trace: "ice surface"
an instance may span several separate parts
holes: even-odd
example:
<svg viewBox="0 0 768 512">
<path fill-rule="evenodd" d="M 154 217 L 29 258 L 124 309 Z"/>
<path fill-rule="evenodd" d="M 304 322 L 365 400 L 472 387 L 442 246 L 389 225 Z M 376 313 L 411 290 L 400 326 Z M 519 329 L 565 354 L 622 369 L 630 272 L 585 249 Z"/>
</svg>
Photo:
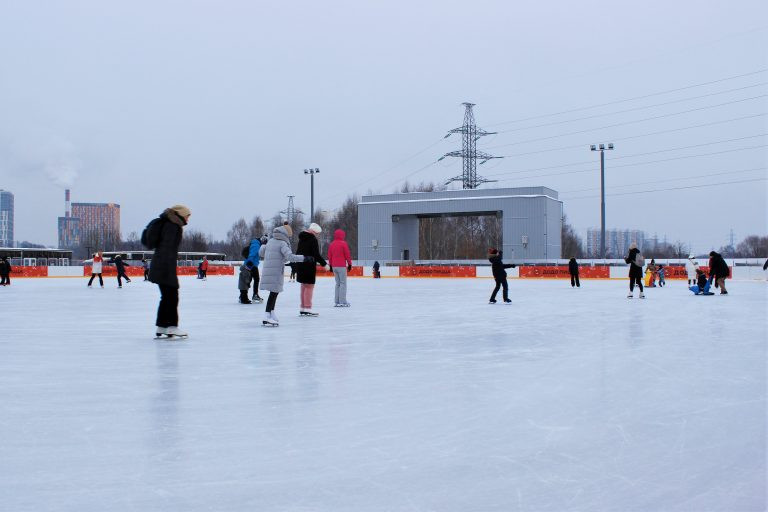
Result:
<svg viewBox="0 0 768 512">
<path fill-rule="evenodd" d="M 279 329 L 261 328 L 263 305 L 237 305 L 236 277 L 212 277 L 205 281 L 182 278 L 180 325 L 192 334 L 188 341 L 153 341 L 153 321 L 158 298 L 156 286 L 136 280 L 119 291 L 111 278 L 104 289 L 87 289 L 83 279 L 16 279 L 0 292 L 0 509 L 10 511 L 607 511 L 754 511 L 766 509 L 766 283 L 728 282 L 729 296 L 694 297 L 680 281 L 647 292 L 647 300 L 627 300 L 625 281 L 585 281 L 579 290 L 562 281 L 510 281 L 512 306 L 486 304 L 493 281 L 482 279 L 350 279 L 348 309 L 332 308 L 332 280 L 320 279 L 314 295 L 319 318 L 298 318 L 298 284 L 288 283 L 278 302 Z"/>
</svg>

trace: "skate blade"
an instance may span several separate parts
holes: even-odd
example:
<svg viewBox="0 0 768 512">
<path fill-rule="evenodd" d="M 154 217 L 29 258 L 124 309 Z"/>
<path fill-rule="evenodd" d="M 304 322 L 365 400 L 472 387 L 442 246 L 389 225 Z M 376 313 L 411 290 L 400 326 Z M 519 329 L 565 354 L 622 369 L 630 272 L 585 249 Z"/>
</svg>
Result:
<svg viewBox="0 0 768 512">
<path fill-rule="evenodd" d="M 262 324 L 263 327 L 277 327 L 280 325 L 278 324 L 271 323 L 269 322 L 263 321 Z"/>
</svg>

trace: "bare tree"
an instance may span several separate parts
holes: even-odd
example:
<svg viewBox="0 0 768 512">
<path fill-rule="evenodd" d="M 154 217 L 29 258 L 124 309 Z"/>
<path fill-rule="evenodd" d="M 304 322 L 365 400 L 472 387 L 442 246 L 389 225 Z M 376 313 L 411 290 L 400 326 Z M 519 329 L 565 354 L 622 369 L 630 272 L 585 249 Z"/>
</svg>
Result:
<svg viewBox="0 0 768 512">
<path fill-rule="evenodd" d="M 760 258 L 768 256 L 768 236 L 761 237 L 756 235 L 750 235 L 737 245 L 736 251 L 739 257 L 752 258 Z"/>
<path fill-rule="evenodd" d="M 561 256 L 564 258 L 570 258 L 572 257 L 579 258 L 583 257 L 584 253 L 582 240 L 578 235 L 573 227 L 568 223 L 566 215 L 563 215 L 562 220 L 561 243 Z"/>
</svg>

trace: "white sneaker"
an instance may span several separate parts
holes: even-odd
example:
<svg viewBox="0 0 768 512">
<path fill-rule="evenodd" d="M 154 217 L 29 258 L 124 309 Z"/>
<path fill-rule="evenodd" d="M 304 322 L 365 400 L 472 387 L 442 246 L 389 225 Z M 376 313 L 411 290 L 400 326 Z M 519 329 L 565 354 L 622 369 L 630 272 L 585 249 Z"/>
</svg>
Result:
<svg viewBox="0 0 768 512">
<path fill-rule="evenodd" d="M 189 336 L 187 335 L 189 334 L 181 330 L 176 326 L 171 326 L 167 328 L 165 334 L 169 336 L 185 337 Z"/>
</svg>

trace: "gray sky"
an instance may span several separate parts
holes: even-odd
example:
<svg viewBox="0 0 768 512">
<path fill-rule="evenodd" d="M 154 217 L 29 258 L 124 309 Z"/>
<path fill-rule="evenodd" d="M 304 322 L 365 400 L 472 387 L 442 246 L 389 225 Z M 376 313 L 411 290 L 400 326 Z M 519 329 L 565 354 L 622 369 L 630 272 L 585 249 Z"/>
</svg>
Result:
<svg viewBox="0 0 768 512">
<path fill-rule="evenodd" d="M 0 187 L 14 192 L 16 200 L 16 238 L 56 244 L 56 217 L 63 214 L 63 183 L 71 182 L 73 201 L 121 203 L 123 235 L 139 230 L 164 207 L 181 201 L 192 208 L 191 225 L 221 239 L 235 219 L 259 214 L 267 218 L 286 207 L 288 194 L 295 194 L 297 206 L 309 211 L 309 180 L 301 170 L 317 166 L 316 205 L 336 209 L 349 193 L 391 190 L 409 176 L 410 181 L 441 181 L 460 173 L 460 160 L 429 164 L 461 144 L 457 137 L 440 141 L 446 131 L 462 124 L 463 101 L 474 101 L 477 124 L 489 130 L 513 130 L 483 139 L 479 148 L 507 158 L 482 165 L 482 174 L 505 180 L 491 186 L 546 185 L 561 192 L 566 214 L 580 232 L 599 224 L 599 197 L 599 170 L 597 155 L 589 152 L 589 143 L 615 142 L 616 150 L 606 155 L 608 194 L 742 181 L 719 186 L 607 197 L 607 226 L 640 229 L 692 243 L 698 252 L 725 244 L 731 227 L 737 238 L 766 232 L 766 145 L 768 97 L 768 5 L 765 1 L 655 1 L 629 6 L 614 2 L 405 1 L 359 2 L 134 1 L 130 2 L 0 0 Z M 711 84 L 600 107 L 512 123 L 507 122 L 716 81 Z M 628 155 L 696 145 L 702 146 L 639 156 Z M 638 166 L 627 164 L 677 158 Z"/>
</svg>

